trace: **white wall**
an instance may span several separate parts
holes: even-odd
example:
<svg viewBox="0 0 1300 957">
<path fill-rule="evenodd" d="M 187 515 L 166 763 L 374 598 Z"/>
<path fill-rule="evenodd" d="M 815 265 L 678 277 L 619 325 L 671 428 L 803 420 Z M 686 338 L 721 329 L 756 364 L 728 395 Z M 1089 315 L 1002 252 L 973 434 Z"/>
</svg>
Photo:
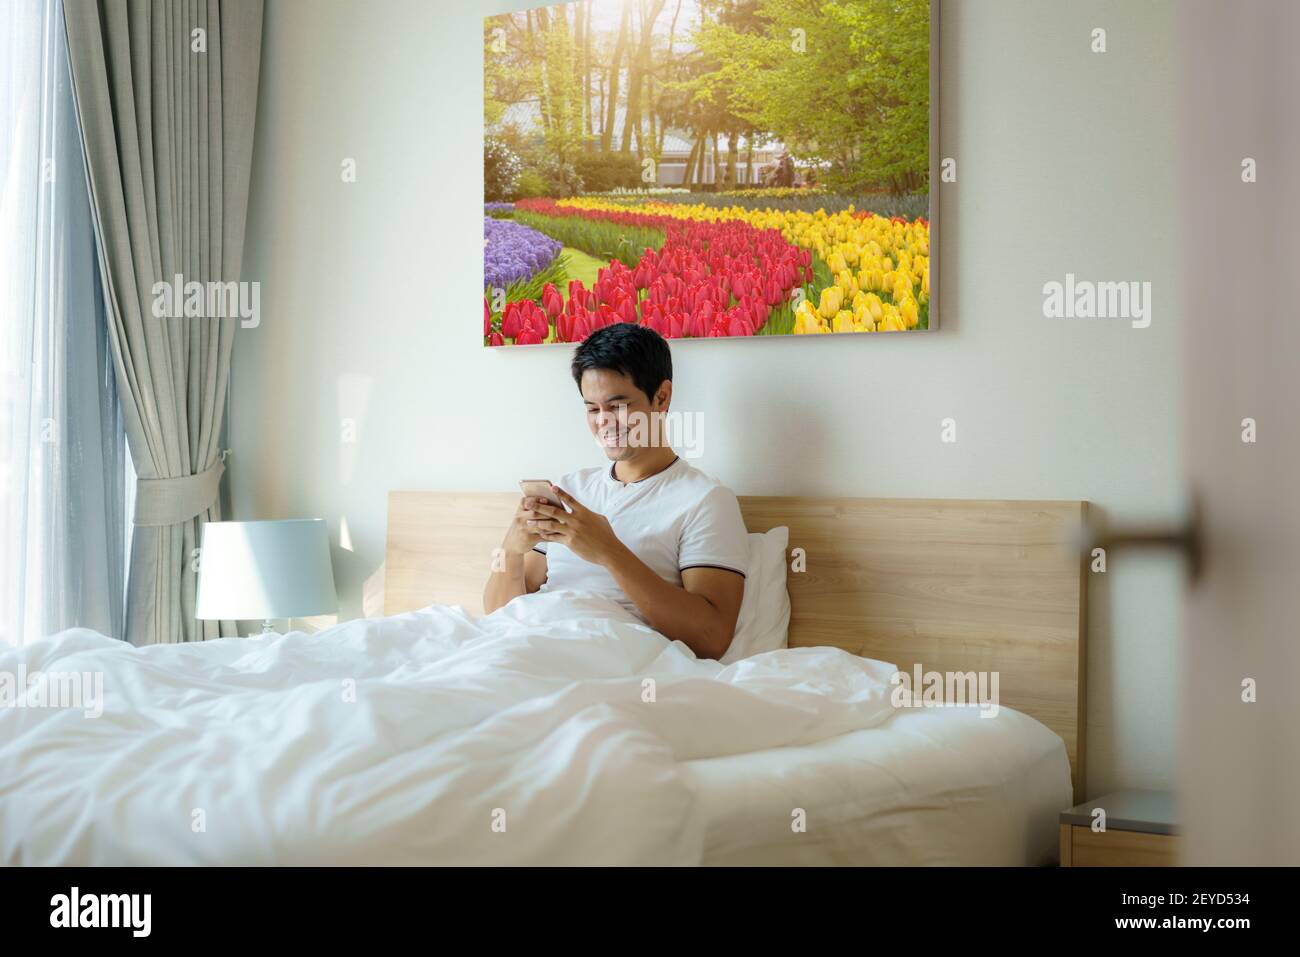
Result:
<svg viewBox="0 0 1300 957">
<path fill-rule="evenodd" d="M 676 407 L 707 412 L 703 466 L 744 494 L 1087 499 L 1114 520 L 1171 518 L 1182 500 L 1178 429 L 1180 290 L 1173 240 L 1177 235 L 1173 2 L 1045 3 L 1038 0 L 948 0 L 941 19 L 941 153 L 958 159 L 959 183 L 942 186 L 938 241 L 942 266 L 940 331 L 928 334 L 674 344 Z M 236 518 L 319 516 L 347 524 L 353 551 L 334 551 L 345 616 L 361 614 L 361 587 L 384 560 L 386 493 L 391 489 L 510 489 L 519 477 L 551 475 L 597 461 L 567 369 L 569 349 L 488 350 L 481 347 L 481 17 L 528 3 L 435 4 L 422 0 L 274 0 L 268 3 L 245 278 L 262 281 L 262 326 L 239 335 L 234 374 L 232 479 Z M 1089 791 L 1172 784 L 1179 596 L 1178 569 L 1157 559 L 1113 558 L 1108 574 L 1091 576 L 1088 751 Z M 1070 272 L 1083 278 L 1152 281 L 1155 321 L 1143 331 L 1121 321 L 1043 319 L 1042 284 Z M 1090 53 L 1090 30 L 1108 30 L 1109 53 Z M 940 419 L 957 420 L 958 443 L 940 443 Z M 340 443 L 343 418 L 357 421 L 357 443 Z M 339 164 L 356 159 L 358 182 L 342 183 Z"/>
</svg>

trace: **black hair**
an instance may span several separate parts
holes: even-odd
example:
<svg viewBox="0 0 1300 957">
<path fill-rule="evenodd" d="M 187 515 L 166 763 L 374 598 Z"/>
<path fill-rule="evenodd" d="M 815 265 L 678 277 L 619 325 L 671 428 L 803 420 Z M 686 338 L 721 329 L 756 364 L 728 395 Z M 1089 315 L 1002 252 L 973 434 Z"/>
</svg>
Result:
<svg viewBox="0 0 1300 957">
<path fill-rule="evenodd" d="M 584 372 L 591 369 L 609 370 L 629 377 L 638 389 L 652 402 L 657 391 L 664 381 L 672 379 L 672 363 L 670 349 L 665 339 L 651 328 L 633 323 L 617 322 L 590 333 L 576 348 L 571 367 L 573 377 L 581 392 L 581 382 Z"/>
</svg>

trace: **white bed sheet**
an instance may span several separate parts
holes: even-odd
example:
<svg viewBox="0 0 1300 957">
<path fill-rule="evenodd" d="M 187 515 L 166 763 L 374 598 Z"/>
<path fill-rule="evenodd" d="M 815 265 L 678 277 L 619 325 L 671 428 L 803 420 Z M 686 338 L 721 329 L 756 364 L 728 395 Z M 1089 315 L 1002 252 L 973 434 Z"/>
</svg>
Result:
<svg viewBox="0 0 1300 957">
<path fill-rule="evenodd" d="M 1042 724 L 1015 710 L 1002 707 L 994 718 L 981 718 L 975 707 L 945 707 L 900 712 L 881 725 L 802 746 L 777 748 L 687 762 L 706 816 L 705 865 L 1038 865 L 1055 863 L 1058 855 L 1059 813 L 1073 804 L 1068 759 L 1061 739 Z M 798 833 L 791 827 L 795 808 L 806 811 L 806 832 Z"/>
<path fill-rule="evenodd" d="M 481 619 L 442 605 L 388 618 L 349 621 L 322 632 L 136 648 L 79 628 L 0 654 L 0 676 L 21 690 L 10 707 L 0 707 L 0 865 L 516 864 L 699 864 L 703 858 L 704 820 L 684 763 L 707 757 L 812 743 L 891 720 L 889 666 L 827 647 L 772 651 L 728 666 L 703 660 L 636 620 L 619 604 L 595 595 L 550 592 L 524 597 Z M 94 708 L 58 696 L 64 678 L 81 675 L 103 688 Z"/>
</svg>

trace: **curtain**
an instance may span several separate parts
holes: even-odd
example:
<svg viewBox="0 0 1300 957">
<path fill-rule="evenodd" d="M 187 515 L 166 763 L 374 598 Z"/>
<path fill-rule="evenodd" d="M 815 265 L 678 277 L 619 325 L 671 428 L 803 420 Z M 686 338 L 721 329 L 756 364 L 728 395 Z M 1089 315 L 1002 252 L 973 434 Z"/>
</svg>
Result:
<svg viewBox="0 0 1300 957">
<path fill-rule="evenodd" d="M 127 461 L 97 264 L 90 203 L 71 87 L 61 5 L 57 0 L 8 0 L 0 6 L 0 314 L 0 598 L 0 641 L 16 645 L 76 625 L 123 638 L 123 579 L 125 558 Z"/>
<path fill-rule="evenodd" d="M 220 445 L 233 339 L 240 319 L 222 317 L 207 304 L 199 316 L 171 317 L 180 304 L 168 301 L 159 313 L 159 282 L 187 290 L 190 283 L 236 282 L 240 275 L 261 46 L 262 0 L 65 0 L 67 40 L 96 226 L 111 349 L 131 457 L 138 472 L 127 583 L 126 636 L 134 644 L 187 641 L 236 633 L 234 622 L 197 622 L 194 612 L 201 523 L 220 519 L 219 484 L 223 469 Z"/>
</svg>

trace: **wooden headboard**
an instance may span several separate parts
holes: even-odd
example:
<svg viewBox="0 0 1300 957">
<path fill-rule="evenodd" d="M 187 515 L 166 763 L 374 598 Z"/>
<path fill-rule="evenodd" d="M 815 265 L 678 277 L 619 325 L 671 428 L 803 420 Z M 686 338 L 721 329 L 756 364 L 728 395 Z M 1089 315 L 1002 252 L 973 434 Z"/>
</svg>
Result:
<svg viewBox="0 0 1300 957">
<path fill-rule="evenodd" d="M 1065 740 L 1077 802 L 1085 798 L 1085 567 L 1073 542 L 1086 519 L 1087 503 L 1076 501 L 993 501 L 776 497 L 740 497 L 741 509 L 750 532 L 788 525 L 792 560 L 803 560 L 804 570 L 789 573 L 791 646 L 834 645 L 855 654 L 891 662 L 910 674 L 918 662 L 926 672 L 999 672 L 999 703 L 1034 717 Z M 493 557 L 518 500 L 518 493 L 396 492 L 390 492 L 384 604 L 386 615 L 413 610 L 435 602 L 461 605 L 476 614 L 482 611 L 481 595 Z"/>
</svg>

